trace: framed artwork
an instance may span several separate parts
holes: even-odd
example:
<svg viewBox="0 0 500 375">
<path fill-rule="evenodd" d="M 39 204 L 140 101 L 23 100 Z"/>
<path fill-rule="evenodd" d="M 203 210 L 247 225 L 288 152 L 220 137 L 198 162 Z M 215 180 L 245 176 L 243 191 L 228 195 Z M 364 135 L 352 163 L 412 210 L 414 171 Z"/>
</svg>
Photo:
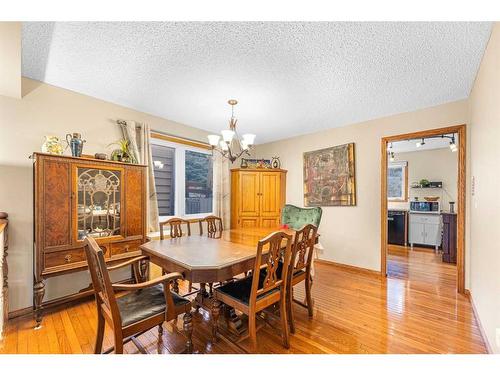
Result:
<svg viewBox="0 0 500 375">
<path fill-rule="evenodd" d="M 393 162 L 389 163 L 387 173 L 387 200 L 395 202 L 404 202 L 408 201 L 408 183 L 407 162 Z"/>
<path fill-rule="evenodd" d="M 304 203 L 306 207 L 325 206 L 356 206 L 355 164 L 354 143 L 350 143 L 323 149 L 304 153 Z"/>
</svg>

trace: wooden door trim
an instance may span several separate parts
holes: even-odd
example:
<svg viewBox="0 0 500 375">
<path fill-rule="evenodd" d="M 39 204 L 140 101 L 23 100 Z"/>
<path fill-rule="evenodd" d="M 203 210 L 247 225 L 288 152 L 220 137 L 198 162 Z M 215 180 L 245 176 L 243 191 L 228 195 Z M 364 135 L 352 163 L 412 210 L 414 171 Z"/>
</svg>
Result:
<svg viewBox="0 0 500 375">
<path fill-rule="evenodd" d="M 381 272 L 383 276 L 387 277 L 387 201 L 387 147 L 388 143 L 409 139 L 420 138 L 452 133 L 458 133 L 458 157 L 457 200 L 458 206 L 457 221 L 457 291 L 462 294 L 465 294 L 465 233 L 466 191 L 466 124 L 458 125 L 404 134 L 388 136 L 381 139 L 381 245 Z"/>
</svg>

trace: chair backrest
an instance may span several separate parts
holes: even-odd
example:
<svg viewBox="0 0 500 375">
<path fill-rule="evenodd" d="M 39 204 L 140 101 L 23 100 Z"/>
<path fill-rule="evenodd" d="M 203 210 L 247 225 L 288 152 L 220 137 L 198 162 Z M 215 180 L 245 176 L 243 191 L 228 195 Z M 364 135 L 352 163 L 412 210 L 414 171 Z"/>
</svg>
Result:
<svg viewBox="0 0 500 375">
<path fill-rule="evenodd" d="M 301 208 L 290 204 L 286 204 L 282 210 L 281 220 L 281 224 L 287 224 L 291 228 L 297 230 L 301 228 L 307 224 L 312 224 L 317 227 L 319 227 L 321 219 L 322 213 L 322 207 L 305 208 Z"/>
<path fill-rule="evenodd" d="M 289 276 L 293 276 L 294 272 L 301 270 L 310 271 L 317 232 L 317 227 L 311 224 L 307 224 L 295 233 L 294 242 L 292 250 L 292 255 L 291 259 Z"/>
<path fill-rule="evenodd" d="M 288 270 L 291 258 L 291 254 L 292 236 L 284 232 L 274 232 L 258 242 L 256 259 L 253 274 L 252 285 L 249 304 L 255 304 L 259 295 L 266 293 L 271 290 L 280 287 L 282 292 L 286 291 L 288 276 Z M 277 272 L 280 265 L 280 260 L 284 261 L 281 275 Z M 258 281 L 261 277 L 261 271 L 265 276 L 262 283 L 260 286 Z"/>
<path fill-rule="evenodd" d="M 95 294 L 97 304 L 107 310 L 108 315 L 111 317 L 115 326 L 121 326 L 121 316 L 117 305 L 115 296 L 112 285 L 106 265 L 103 251 L 93 237 L 85 237 L 85 252 Z"/>
<path fill-rule="evenodd" d="M 187 235 L 190 236 L 191 234 L 190 222 L 187 220 L 179 218 L 172 218 L 168 220 L 160 223 L 159 222 L 160 230 L 160 239 L 162 240 L 164 239 L 164 235 L 163 228 L 165 225 L 169 225 L 170 229 L 170 237 L 173 238 L 181 237 L 183 236 L 182 225 L 185 224 L 187 228 Z"/>
<path fill-rule="evenodd" d="M 200 235 L 204 234 L 203 233 L 203 222 L 207 222 L 207 233 L 209 237 L 216 237 L 222 234 L 223 228 L 222 218 L 215 216 L 211 215 L 199 220 L 199 224 L 200 230 Z"/>
</svg>

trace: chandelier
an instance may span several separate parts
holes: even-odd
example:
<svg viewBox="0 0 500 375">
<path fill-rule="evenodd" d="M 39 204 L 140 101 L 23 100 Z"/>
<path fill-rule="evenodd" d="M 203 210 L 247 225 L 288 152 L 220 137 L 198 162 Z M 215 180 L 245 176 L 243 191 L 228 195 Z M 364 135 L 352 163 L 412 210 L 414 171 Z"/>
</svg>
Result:
<svg viewBox="0 0 500 375">
<path fill-rule="evenodd" d="M 240 139 L 237 133 L 236 128 L 237 120 L 234 116 L 234 107 L 239 101 L 232 99 L 227 102 L 231 107 L 231 118 L 229 122 L 229 129 L 221 130 L 222 140 L 220 135 L 208 135 L 208 140 L 213 152 L 214 150 L 218 152 L 224 157 L 228 158 L 232 163 L 244 154 L 250 155 L 249 151 L 253 146 L 256 135 L 252 134 L 244 134 Z"/>
</svg>

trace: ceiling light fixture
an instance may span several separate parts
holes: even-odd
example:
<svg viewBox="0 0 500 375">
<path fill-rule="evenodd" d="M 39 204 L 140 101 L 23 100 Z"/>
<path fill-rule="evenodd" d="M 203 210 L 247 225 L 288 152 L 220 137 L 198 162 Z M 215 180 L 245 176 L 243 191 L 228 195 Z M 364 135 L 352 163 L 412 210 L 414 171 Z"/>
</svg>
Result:
<svg viewBox="0 0 500 375">
<path fill-rule="evenodd" d="M 256 135 L 252 134 L 244 134 L 240 139 L 235 128 L 238 120 L 234 117 L 234 107 L 239 101 L 232 99 L 227 102 L 231 107 L 231 118 L 229 122 L 229 129 L 221 131 L 222 138 L 218 135 L 208 135 L 208 141 L 212 148 L 212 152 L 215 150 L 219 152 L 223 156 L 229 159 L 232 163 L 244 154 L 250 155 L 249 150 L 253 147 Z"/>
<path fill-rule="evenodd" d="M 456 152 L 458 150 L 457 146 L 455 142 L 455 138 L 454 135 L 453 135 L 449 145 L 450 149 L 452 152 Z"/>
</svg>

